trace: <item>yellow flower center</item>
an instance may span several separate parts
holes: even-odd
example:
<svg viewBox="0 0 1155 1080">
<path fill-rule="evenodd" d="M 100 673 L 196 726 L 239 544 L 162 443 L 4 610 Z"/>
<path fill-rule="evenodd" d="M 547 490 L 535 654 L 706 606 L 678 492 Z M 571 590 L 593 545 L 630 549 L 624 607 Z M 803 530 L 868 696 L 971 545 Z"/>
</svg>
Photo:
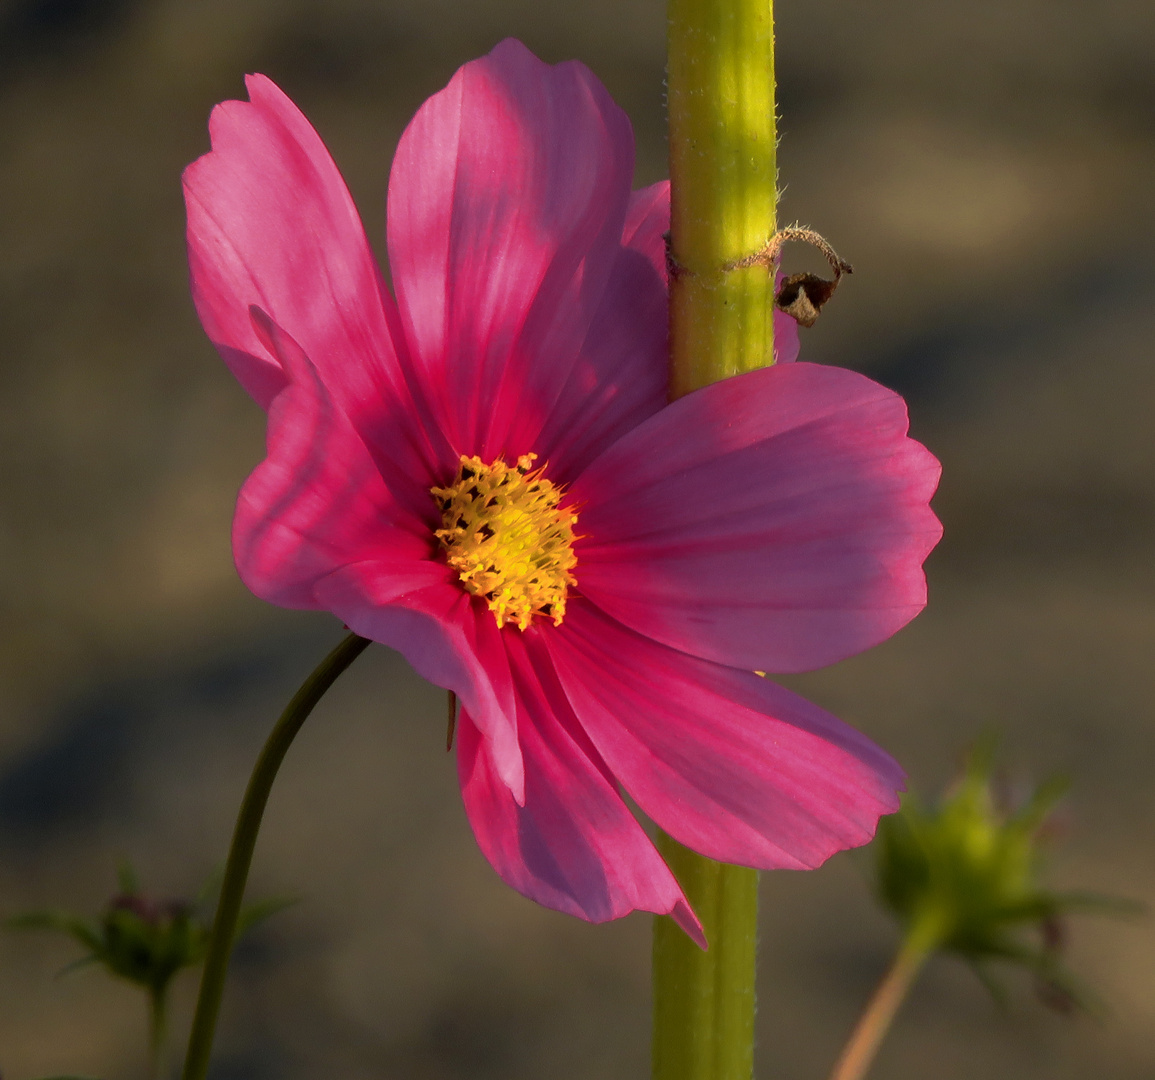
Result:
<svg viewBox="0 0 1155 1080">
<path fill-rule="evenodd" d="M 543 469 L 532 469 L 536 454 L 520 456 L 514 468 L 499 458 L 488 466 L 477 457 L 462 456 L 457 477 L 449 487 L 430 489 L 442 512 L 444 527 L 435 533 L 446 552 L 447 563 L 457 571 L 463 587 L 474 595 L 484 597 L 500 628 L 510 621 L 525 631 L 536 614 L 548 615 L 559 626 L 564 618 L 568 588 L 576 583 L 571 571 L 577 560 L 572 548 L 577 517 L 571 508 L 558 508 L 564 491 L 542 477 Z"/>
</svg>

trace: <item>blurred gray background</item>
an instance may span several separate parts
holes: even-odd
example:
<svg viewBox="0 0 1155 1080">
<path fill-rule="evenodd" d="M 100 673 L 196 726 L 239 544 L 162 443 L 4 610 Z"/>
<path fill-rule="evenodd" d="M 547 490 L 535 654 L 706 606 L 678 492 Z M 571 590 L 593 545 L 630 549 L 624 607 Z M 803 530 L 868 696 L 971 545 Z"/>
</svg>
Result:
<svg viewBox="0 0 1155 1080">
<path fill-rule="evenodd" d="M 211 104 L 241 94 L 244 71 L 267 72 L 299 103 L 333 149 L 380 251 L 389 160 L 404 122 L 459 64 L 515 34 L 547 60 L 584 59 L 631 114 L 638 137 L 638 184 L 663 178 L 664 7 L 660 0 L 0 0 L 0 912 L 53 904 L 95 911 L 113 889 L 113 866 L 126 854 L 156 892 L 188 895 L 223 857 L 233 814 L 256 751 L 286 697 L 342 631 L 332 618 L 279 611 L 250 597 L 233 575 L 228 539 L 234 493 L 263 453 L 263 417 L 228 376 L 197 324 L 187 293 L 179 170 L 206 148 Z M 997 728 L 1012 774 L 1031 779 L 1066 769 L 1074 779 L 1050 880 L 1155 901 L 1155 664 L 1155 364 L 1155 12 L 1148 0 L 782 1 L 778 4 L 783 221 L 801 219 L 825 233 L 857 269 L 803 345 L 805 358 L 858 367 L 909 396 L 915 432 L 945 463 L 939 507 L 947 537 L 930 561 L 931 607 L 885 647 L 791 683 L 896 753 L 924 793 L 945 784 L 979 731 Z M 444 742 L 444 699 L 376 646 L 324 702 L 292 751 L 270 805 L 251 888 L 303 898 L 241 948 L 225 1008 L 216 1079 L 637 1080 L 648 1074 L 648 917 L 596 928 L 536 908 L 501 885 L 474 848 Z M 1074 923 L 1069 958 L 1112 1008 L 1106 1020 L 1064 1020 L 1041 1009 L 1021 979 L 1003 1011 L 958 964 L 935 961 L 883 1050 L 874 1075 L 880 1078 L 1146 1078 L 1155 1075 L 1155 928 L 1151 921 Z M 823 1077 L 897 938 L 871 898 L 864 857 L 844 854 L 816 873 L 764 875 L 758 1076 L 810 1080 Z M 64 941 L 0 935 L 0 1072 L 9 1080 L 64 1073 L 143 1078 L 143 1009 L 134 992 L 90 972 L 52 978 L 77 952 Z M 186 1032 L 195 980 L 184 976 L 176 999 L 175 1030 Z M 790 251 L 788 268 L 814 268 L 807 252 Z"/>
</svg>

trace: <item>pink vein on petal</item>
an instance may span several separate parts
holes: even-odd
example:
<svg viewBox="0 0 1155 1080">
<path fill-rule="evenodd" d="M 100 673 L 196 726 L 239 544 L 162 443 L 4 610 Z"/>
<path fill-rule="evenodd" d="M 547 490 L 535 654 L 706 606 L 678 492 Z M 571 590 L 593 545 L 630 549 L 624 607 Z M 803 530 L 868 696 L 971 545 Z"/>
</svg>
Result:
<svg viewBox="0 0 1155 1080">
<path fill-rule="evenodd" d="M 210 123 L 213 150 L 186 168 L 183 179 L 188 215 L 188 242 L 193 298 L 205 329 L 242 385 L 266 410 L 286 380 L 278 362 L 253 328 L 248 309 L 254 304 L 295 339 L 314 364 L 325 387 L 373 452 L 411 473 L 430 474 L 446 457 L 445 449 L 412 419 L 420 411 L 410 395 L 397 350 L 404 349 L 394 302 L 383 283 L 354 204 L 341 175 L 317 133 L 292 102 L 266 77 L 254 74 L 245 80 L 252 101 L 227 101 L 214 108 Z"/>
<path fill-rule="evenodd" d="M 185 169 L 184 182 L 189 214 L 188 234 L 194 298 L 210 338 L 249 367 L 234 371 L 246 386 L 255 377 L 275 385 L 262 370 L 277 365 L 250 326 L 248 306 L 258 304 L 318 362 L 325 360 L 324 375 L 350 383 L 350 391 L 374 394 L 373 371 L 395 363 L 385 310 L 387 298 L 355 207 L 340 174 L 316 132 L 289 99 L 269 79 L 255 74 L 246 80 L 252 101 L 227 101 L 215 107 L 209 124 L 214 149 Z"/>
<path fill-rule="evenodd" d="M 584 601 L 577 601 L 566 619 L 565 634 L 545 628 L 540 635 L 578 719 L 610 769 L 646 814 L 684 845 L 713 858 L 767 869 L 816 867 L 835 852 L 866 843 L 873 836 L 879 816 L 896 811 L 904 777 L 898 765 L 867 738 L 814 705 L 759 676 L 681 654 L 626 629 Z"/>
<path fill-rule="evenodd" d="M 668 305 L 665 270 L 665 233 L 669 227 L 668 181 L 632 193 L 621 240 L 623 244 L 610 273 L 610 280 L 567 381 L 542 428 L 537 444 L 541 458 L 550 463 L 550 479 L 566 485 L 607 446 L 665 406 L 667 399 L 668 369 Z"/>
<path fill-rule="evenodd" d="M 344 413 L 334 405 L 312 364 L 297 343 L 255 306 L 252 315 L 255 333 L 289 378 L 286 387 L 270 402 L 266 459 L 250 476 L 239 494 L 233 528 L 233 551 L 242 581 L 260 598 L 291 608 L 317 608 L 313 585 L 336 568 L 369 555 L 394 563 L 427 557 L 429 546 L 426 527 L 398 504 Z"/>
<path fill-rule="evenodd" d="M 625 436 L 583 473 L 570 489 L 574 502 L 582 506 L 577 574 L 579 591 L 624 624 L 675 649 L 743 669 L 782 672 L 806 670 L 835 662 L 886 639 L 921 611 L 927 597 L 922 562 L 941 535 L 941 526 L 927 504 L 939 477 L 938 461 L 908 436 L 903 399 L 863 376 L 838 368 L 796 363 L 740 375 L 687 395 Z"/>
<path fill-rule="evenodd" d="M 467 814 L 483 853 L 501 876 L 514 888 L 545 906 L 595 922 L 617 918 L 637 909 L 671 914 L 694 940 L 704 947 L 702 931 L 674 877 L 619 795 L 613 777 L 574 717 L 550 670 L 541 673 L 526 654 L 523 642 L 511 634 L 509 644 L 519 709 L 518 729 L 526 765 L 525 803 L 519 807 L 494 777 L 490 761 L 468 713 L 461 715 L 458 750 L 459 775 Z"/>
<path fill-rule="evenodd" d="M 566 381 L 601 302 L 618 252 L 633 170 L 633 141 L 629 121 L 589 71 L 578 62 L 546 66 L 517 41 L 506 40 L 485 57 L 461 67 L 448 86 L 423 104 L 401 138 L 390 177 L 388 211 L 390 261 L 413 368 L 447 437 L 460 450 L 490 460 L 527 453 Z"/>
</svg>

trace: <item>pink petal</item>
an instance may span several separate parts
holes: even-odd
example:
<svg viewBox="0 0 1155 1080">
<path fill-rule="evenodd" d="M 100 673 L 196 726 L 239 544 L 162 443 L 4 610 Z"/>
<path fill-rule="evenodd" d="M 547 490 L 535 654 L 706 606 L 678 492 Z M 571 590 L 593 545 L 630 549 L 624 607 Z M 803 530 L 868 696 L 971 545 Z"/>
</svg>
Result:
<svg viewBox="0 0 1155 1080">
<path fill-rule="evenodd" d="M 903 399 L 863 376 L 833 367 L 790 363 L 731 378 L 685 396 L 620 440 L 585 472 L 570 490 L 580 512 L 577 577 L 579 591 L 627 626 L 679 650 L 739 668 L 779 672 L 807 670 L 840 660 L 884 640 L 913 618 L 926 603 L 923 561 L 941 535 L 941 526 L 928 505 L 940 474 L 937 460 L 908 436 Z"/>
<path fill-rule="evenodd" d="M 548 626 L 539 634 L 581 724 L 607 765 L 644 812 L 678 841 L 711 858 L 768 869 L 817 867 L 834 852 L 869 842 L 880 815 L 896 811 L 904 777 L 898 765 L 865 737 L 805 700 L 758 676 L 680 654 L 630 631 L 579 599 L 557 631 Z"/>
<path fill-rule="evenodd" d="M 664 181 L 632 194 L 621 241 L 625 249 L 619 256 L 601 306 L 566 385 L 537 440 L 537 453 L 551 464 L 550 478 L 567 485 L 603 450 L 663 407 L 667 403 L 668 353 L 667 235 L 670 225 L 669 182 Z M 799 352 L 798 323 L 783 311 L 774 310 L 775 362 L 793 363 Z"/>
<path fill-rule="evenodd" d="M 434 524 L 410 513 L 395 497 L 341 410 L 335 407 L 319 377 L 298 344 L 256 308 L 253 320 L 259 336 L 292 380 L 274 400 L 269 413 L 269 455 L 243 487 L 234 524 L 234 551 L 242 578 L 257 595 L 284 606 L 329 609 L 357 633 L 397 649 L 428 680 L 454 690 L 479 721 L 502 779 L 519 799 L 523 799 L 523 777 L 508 663 L 494 619 L 481 601 L 471 602 L 444 561 L 435 557 Z M 417 492 L 430 519 L 437 516 L 428 492 Z M 394 475 L 391 484 L 404 487 L 402 477 Z"/>
<path fill-rule="evenodd" d="M 568 380 L 600 308 L 618 256 L 633 167 L 633 141 L 629 122 L 593 75 L 580 63 L 546 66 L 517 41 L 506 40 L 485 57 L 461 67 L 446 89 L 425 102 L 402 136 L 392 168 L 388 205 L 389 252 L 394 284 L 414 369 L 439 425 L 457 450 L 490 459 L 536 450 L 535 439 Z"/>
<path fill-rule="evenodd" d="M 622 238 L 623 247 L 614 264 L 606 291 L 568 379 L 534 446 L 543 460 L 550 462 L 550 479 L 567 485 L 605 448 L 666 405 L 668 377 L 668 300 L 666 286 L 665 234 L 669 227 L 669 183 L 663 182 L 632 194 Z"/>
<path fill-rule="evenodd" d="M 192 288 L 196 307 L 207 332 L 242 385 L 266 409 L 285 383 L 285 374 L 250 322 L 249 307 L 258 306 L 301 345 L 334 399 L 376 454 L 378 437 L 384 433 L 386 456 L 409 472 L 439 473 L 447 454 L 442 446 L 433 453 L 416 433 L 412 403 L 394 349 L 396 308 L 384 286 L 351 196 L 319 136 L 291 101 L 267 78 L 255 74 L 246 79 L 251 101 L 227 101 L 215 107 L 210 123 L 213 150 L 188 167 L 184 175 Z"/>
<path fill-rule="evenodd" d="M 318 580 L 347 563 L 371 559 L 405 566 L 430 557 L 430 527 L 400 507 L 344 413 L 334 405 L 312 364 L 297 344 L 258 309 L 253 308 L 254 332 L 290 380 L 269 406 L 266 459 L 247 480 L 239 495 L 233 529 L 233 552 L 241 578 L 258 597 L 289 608 L 318 608 L 314 587 Z M 424 492 L 430 518 L 434 516 L 429 494 Z"/>
<path fill-rule="evenodd" d="M 465 807 L 480 848 L 500 876 L 515 889 L 544 906 L 595 922 L 618 918 L 636 909 L 670 914 L 704 948 L 702 931 L 675 879 L 618 794 L 613 778 L 575 719 L 550 670 L 543 682 L 514 631 L 508 637 L 519 708 L 518 730 L 526 767 L 525 801 L 520 807 L 495 777 L 491 761 L 468 714 L 462 714 L 459 725 L 458 768 Z"/>
<path fill-rule="evenodd" d="M 497 776 L 516 804 L 524 803 L 526 781 L 517 728 L 518 721 L 514 690 L 502 634 L 484 602 L 463 592 L 454 572 L 438 559 L 400 565 L 383 560 L 349 565 L 334 572 L 315 586 L 318 600 L 355 632 L 399 651 L 426 680 L 455 692 L 483 735 Z"/>
<path fill-rule="evenodd" d="M 661 181 L 642 189 L 635 191 L 631 194 L 622 235 L 622 246 L 644 255 L 663 284 L 667 285 L 667 248 L 666 235 L 670 228 L 670 181 Z"/>
</svg>

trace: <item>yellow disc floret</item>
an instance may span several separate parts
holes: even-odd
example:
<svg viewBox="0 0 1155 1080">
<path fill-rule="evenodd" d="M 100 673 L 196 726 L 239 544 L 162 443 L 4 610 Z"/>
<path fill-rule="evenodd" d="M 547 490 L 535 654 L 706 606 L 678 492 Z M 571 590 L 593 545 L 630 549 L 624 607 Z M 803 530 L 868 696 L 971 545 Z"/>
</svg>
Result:
<svg viewBox="0 0 1155 1080">
<path fill-rule="evenodd" d="M 567 592 L 576 582 L 571 571 L 577 560 L 573 551 L 575 514 L 571 508 L 558 508 L 564 491 L 542 476 L 543 468 L 532 469 L 536 454 L 526 454 L 511 467 L 500 458 L 487 466 L 479 457 L 462 456 L 457 477 L 449 487 L 430 489 L 442 512 L 444 527 L 434 533 L 444 547 L 448 564 L 457 571 L 464 589 L 485 598 L 500 628 L 510 621 L 525 631 L 536 614 L 548 615 L 559 626 L 564 618 Z"/>
</svg>

